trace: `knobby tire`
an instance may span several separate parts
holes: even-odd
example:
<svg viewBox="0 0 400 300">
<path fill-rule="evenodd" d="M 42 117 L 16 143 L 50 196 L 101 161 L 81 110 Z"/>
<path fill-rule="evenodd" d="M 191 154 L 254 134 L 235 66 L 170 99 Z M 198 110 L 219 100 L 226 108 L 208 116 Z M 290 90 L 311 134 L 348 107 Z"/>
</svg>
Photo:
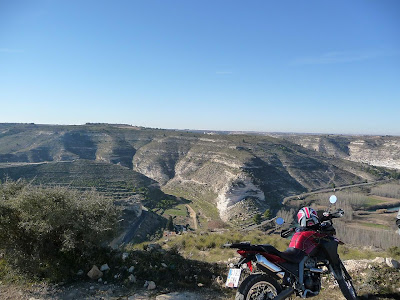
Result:
<svg viewBox="0 0 400 300">
<path fill-rule="evenodd" d="M 358 299 L 357 294 L 352 282 L 351 276 L 349 275 L 342 262 L 340 261 L 339 265 L 338 266 L 334 268 L 334 272 L 338 274 L 335 276 L 336 280 L 343 295 L 347 300 L 356 300 Z"/>
<path fill-rule="evenodd" d="M 267 289 L 270 293 L 270 297 L 265 299 L 272 299 L 281 292 L 282 289 L 280 285 L 276 280 L 265 274 L 259 273 L 261 274 L 253 274 L 248 276 L 240 285 L 236 294 L 235 300 L 243 300 L 258 299 L 252 297 L 252 293 L 256 298 L 257 288 L 263 289 L 263 286 L 268 288 Z"/>
</svg>

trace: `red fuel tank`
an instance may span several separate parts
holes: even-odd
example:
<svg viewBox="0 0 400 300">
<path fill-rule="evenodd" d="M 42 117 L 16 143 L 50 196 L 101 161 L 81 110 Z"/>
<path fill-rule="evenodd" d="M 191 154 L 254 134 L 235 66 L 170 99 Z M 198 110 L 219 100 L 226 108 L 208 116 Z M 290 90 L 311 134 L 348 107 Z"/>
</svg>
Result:
<svg viewBox="0 0 400 300">
<path fill-rule="evenodd" d="M 289 245 L 289 247 L 293 247 L 299 249 L 303 251 L 307 254 L 309 254 L 318 246 L 318 242 L 320 238 L 326 236 L 322 234 L 315 231 L 302 231 L 300 232 L 296 232 L 293 236 Z"/>
</svg>

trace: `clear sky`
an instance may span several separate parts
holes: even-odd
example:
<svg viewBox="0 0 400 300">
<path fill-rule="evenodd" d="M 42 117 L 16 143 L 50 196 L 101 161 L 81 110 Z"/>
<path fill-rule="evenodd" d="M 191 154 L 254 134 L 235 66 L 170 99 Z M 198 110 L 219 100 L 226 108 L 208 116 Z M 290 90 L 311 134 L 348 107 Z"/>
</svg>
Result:
<svg viewBox="0 0 400 300">
<path fill-rule="evenodd" d="M 51 124 L 83 124 L 87 122 L 123 123 L 158 128 L 333 133 L 368 134 L 400 134 L 400 0 L 329 1 L 315 0 L 272 1 L 174 0 L 113 1 L 97 0 L 0 0 L 0 122 L 29 122 Z"/>
</svg>

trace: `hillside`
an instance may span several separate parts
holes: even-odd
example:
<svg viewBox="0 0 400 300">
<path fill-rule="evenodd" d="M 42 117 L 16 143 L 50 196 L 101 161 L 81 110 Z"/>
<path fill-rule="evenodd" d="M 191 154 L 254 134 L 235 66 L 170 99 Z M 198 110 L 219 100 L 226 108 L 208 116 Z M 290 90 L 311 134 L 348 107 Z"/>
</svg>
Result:
<svg viewBox="0 0 400 300">
<path fill-rule="evenodd" d="M 385 167 L 400 170 L 400 137 L 396 136 L 356 136 L 334 135 L 316 135 L 294 134 L 276 134 L 272 136 L 284 139 L 310 149 L 317 151 L 321 153 L 356 162 L 366 163 L 371 165 Z"/>
<path fill-rule="evenodd" d="M 83 160 L 103 163 L 101 171 L 93 169 L 97 164 L 88 169 L 88 178 L 105 182 L 113 182 L 112 176 L 103 174 L 127 174 L 129 182 L 140 182 L 136 186 L 161 188 L 165 193 L 179 197 L 183 201 L 191 201 L 194 209 L 203 223 L 215 218 L 229 221 L 250 219 L 256 213 L 262 213 L 268 208 L 277 209 L 284 197 L 325 188 L 382 179 L 390 175 L 386 170 L 350 161 L 344 154 L 333 156 L 328 152 L 310 150 L 308 145 L 300 146 L 299 141 L 286 138 L 255 135 L 212 135 L 199 133 L 145 128 L 124 125 L 91 124 L 78 126 L 41 125 L 31 124 L 0 124 L 0 166 L 3 173 L 15 178 L 19 174 L 24 177 L 35 178 L 39 182 L 65 183 L 76 182 L 77 178 L 73 179 L 74 175 L 84 170 L 75 162 L 72 168 L 62 171 L 69 162 Z M 59 170 L 56 177 L 51 175 L 51 167 Z M 395 151 L 392 160 L 398 159 Z M 34 166 L 31 163 L 43 163 Z M 338 144 L 342 143 L 339 137 Z"/>
</svg>

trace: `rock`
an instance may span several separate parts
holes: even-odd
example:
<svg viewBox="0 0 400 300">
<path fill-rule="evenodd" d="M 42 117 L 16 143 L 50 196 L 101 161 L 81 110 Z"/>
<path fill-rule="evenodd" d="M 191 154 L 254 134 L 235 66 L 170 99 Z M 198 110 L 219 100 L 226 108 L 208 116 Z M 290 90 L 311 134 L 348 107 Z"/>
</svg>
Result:
<svg viewBox="0 0 400 300">
<path fill-rule="evenodd" d="M 223 286 L 225 285 L 225 283 L 222 277 L 221 276 L 217 276 L 216 281 L 218 285 Z"/>
<path fill-rule="evenodd" d="M 94 265 L 92 268 L 87 274 L 88 277 L 93 280 L 97 280 L 103 276 L 103 272 L 100 271 L 97 266 Z"/>
<path fill-rule="evenodd" d="M 136 283 L 136 278 L 132 273 L 128 278 L 131 283 Z"/>
<path fill-rule="evenodd" d="M 385 258 L 381 257 L 377 257 L 371 261 L 374 263 L 381 264 L 383 264 L 385 263 Z"/>
<path fill-rule="evenodd" d="M 144 288 L 147 288 L 147 290 L 154 290 L 156 287 L 156 285 L 154 281 L 146 281 L 144 285 Z"/>
<path fill-rule="evenodd" d="M 129 273 L 133 273 L 134 270 L 134 266 L 131 266 L 128 270 Z"/>
<path fill-rule="evenodd" d="M 107 265 L 109 264 L 103 264 L 100 269 L 100 271 L 104 272 L 110 270 L 109 266 Z"/>
<path fill-rule="evenodd" d="M 102 283 L 103 282 L 102 278 L 99 278 L 98 281 L 98 283 Z"/>
<path fill-rule="evenodd" d="M 161 266 L 165 268 L 169 267 L 164 263 L 161 263 Z"/>
<path fill-rule="evenodd" d="M 346 268 L 348 272 L 359 271 L 367 268 L 371 261 L 367 259 L 363 259 L 359 260 L 349 260 L 343 261 L 343 263 Z"/>
<path fill-rule="evenodd" d="M 79 270 L 77 273 L 77 276 L 81 276 L 85 273 L 84 272 L 83 270 Z"/>
<path fill-rule="evenodd" d="M 94 290 L 96 288 L 94 286 L 90 286 L 89 290 Z"/>
<path fill-rule="evenodd" d="M 122 260 L 124 261 L 129 257 L 129 253 L 123 253 L 122 256 Z"/>
<path fill-rule="evenodd" d="M 199 286 L 197 287 L 203 287 L 205 285 L 201 283 L 196 284 Z"/>
<path fill-rule="evenodd" d="M 399 269 L 400 267 L 400 266 L 399 262 L 395 260 L 392 258 L 386 258 L 386 265 L 392 268 Z"/>
</svg>

